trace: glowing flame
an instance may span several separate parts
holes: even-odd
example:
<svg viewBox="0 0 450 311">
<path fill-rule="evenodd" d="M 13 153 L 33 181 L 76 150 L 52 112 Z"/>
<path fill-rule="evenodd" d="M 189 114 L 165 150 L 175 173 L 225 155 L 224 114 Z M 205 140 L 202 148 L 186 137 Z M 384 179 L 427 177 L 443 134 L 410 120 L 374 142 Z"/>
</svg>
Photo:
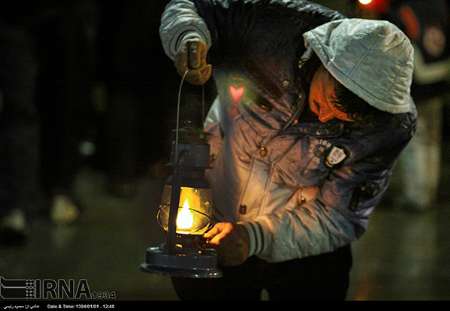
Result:
<svg viewBox="0 0 450 311">
<path fill-rule="evenodd" d="M 193 214 L 191 213 L 188 200 L 186 199 L 183 204 L 183 207 L 179 210 L 176 221 L 177 229 L 184 230 L 188 230 L 192 228 L 194 220 Z"/>
<path fill-rule="evenodd" d="M 359 4 L 360 3 L 363 5 L 367 5 L 371 4 L 373 0 L 359 0 Z"/>
</svg>

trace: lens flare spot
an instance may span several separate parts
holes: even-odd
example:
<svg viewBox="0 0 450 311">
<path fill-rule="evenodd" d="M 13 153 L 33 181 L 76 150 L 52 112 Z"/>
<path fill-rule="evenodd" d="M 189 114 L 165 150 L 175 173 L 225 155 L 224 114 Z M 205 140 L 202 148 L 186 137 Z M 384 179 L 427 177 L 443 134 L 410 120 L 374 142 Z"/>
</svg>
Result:
<svg viewBox="0 0 450 311">
<path fill-rule="evenodd" d="M 231 85 L 229 88 L 229 92 L 232 100 L 235 104 L 239 103 L 242 99 L 243 96 L 245 92 L 245 90 L 243 86 L 237 86 Z"/>
</svg>

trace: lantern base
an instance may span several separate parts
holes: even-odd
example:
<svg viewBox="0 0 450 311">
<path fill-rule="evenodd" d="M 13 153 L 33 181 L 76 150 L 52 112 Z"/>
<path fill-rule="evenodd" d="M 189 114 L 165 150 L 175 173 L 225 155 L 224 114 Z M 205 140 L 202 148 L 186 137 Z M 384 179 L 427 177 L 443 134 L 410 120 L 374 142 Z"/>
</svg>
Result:
<svg viewBox="0 0 450 311">
<path fill-rule="evenodd" d="M 169 254 L 163 245 L 159 247 L 149 247 L 146 252 L 145 262 L 140 267 L 143 272 L 156 273 L 167 275 L 174 277 L 199 278 L 218 278 L 222 277 L 222 272 L 217 267 L 217 255 L 215 249 L 204 249 L 200 250 L 188 249 L 178 249 L 175 254 Z"/>
</svg>

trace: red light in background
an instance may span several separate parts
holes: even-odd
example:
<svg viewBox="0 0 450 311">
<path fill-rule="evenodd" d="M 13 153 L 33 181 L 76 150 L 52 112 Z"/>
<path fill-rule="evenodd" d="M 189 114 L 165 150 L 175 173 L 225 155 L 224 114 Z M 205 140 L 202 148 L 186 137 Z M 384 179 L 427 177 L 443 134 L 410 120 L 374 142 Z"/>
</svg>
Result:
<svg viewBox="0 0 450 311">
<path fill-rule="evenodd" d="M 358 0 L 359 7 L 364 10 L 368 10 L 377 12 L 378 13 L 385 13 L 389 10 L 390 4 L 390 0 Z"/>
</svg>

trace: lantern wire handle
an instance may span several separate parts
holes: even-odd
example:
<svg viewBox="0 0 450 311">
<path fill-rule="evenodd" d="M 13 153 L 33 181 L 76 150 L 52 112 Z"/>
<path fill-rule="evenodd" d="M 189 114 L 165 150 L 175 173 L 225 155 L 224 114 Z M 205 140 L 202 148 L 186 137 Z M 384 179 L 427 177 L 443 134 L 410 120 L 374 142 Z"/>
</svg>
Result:
<svg viewBox="0 0 450 311">
<path fill-rule="evenodd" d="M 175 141 L 175 157 L 174 162 L 178 164 L 178 153 L 179 137 L 180 117 L 181 99 L 182 95 L 182 91 L 187 74 L 189 73 L 189 69 L 187 69 L 183 75 L 179 86 L 177 102 L 176 126 Z M 206 115 L 205 114 L 206 110 L 205 99 L 205 88 L 203 84 L 202 86 L 201 100 L 202 106 L 202 122 L 206 121 L 205 120 Z"/>
<path fill-rule="evenodd" d="M 205 120 L 205 88 L 203 84 L 202 86 L 202 100 L 201 98 L 202 106 L 202 125 Z"/>
<path fill-rule="evenodd" d="M 178 94 L 177 107 L 176 124 L 175 143 L 175 154 L 174 163 L 178 165 L 178 154 L 179 134 L 179 130 L 180 116 L 181 98 L 183 86 L 187 75 L 189 72 L 189 70 L 186 70 L 181 80 L 179 87 Z"/>
</svg>

